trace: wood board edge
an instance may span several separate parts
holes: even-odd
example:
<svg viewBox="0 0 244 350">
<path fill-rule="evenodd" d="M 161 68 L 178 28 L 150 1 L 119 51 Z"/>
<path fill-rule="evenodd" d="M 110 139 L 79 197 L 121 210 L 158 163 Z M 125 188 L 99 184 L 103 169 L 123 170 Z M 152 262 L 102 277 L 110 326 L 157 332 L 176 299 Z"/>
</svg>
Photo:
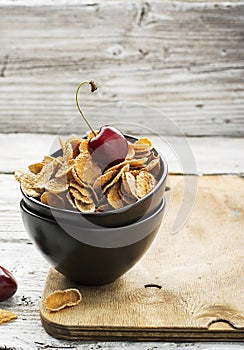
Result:
<svg viewBox="0 0 244 350">
<path fill-rule="evenodd" d="M 40 316 L 42 324 L 46 332 L 56 338 L 70 340 L 89 340 L 112 341 L 188 341 L 217 341 L 222 342 L 235 341 L 239 342 L 244 341 L 244 329 L 222 330 L 209 330 L 206 328 L 190 328 L 186 329 L 180 328 L 149 328 L 141 329 L 129 327 L 120 328 L 104 327 L 97 327 L 67 326 L 63 326 L 47 319 L 40 310 Z"/>
</svg>

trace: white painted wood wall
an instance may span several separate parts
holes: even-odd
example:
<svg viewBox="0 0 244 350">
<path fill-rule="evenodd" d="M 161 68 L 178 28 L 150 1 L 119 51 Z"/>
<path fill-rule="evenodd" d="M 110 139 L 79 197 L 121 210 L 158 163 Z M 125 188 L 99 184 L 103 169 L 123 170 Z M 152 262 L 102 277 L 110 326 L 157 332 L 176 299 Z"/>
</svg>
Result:
<svg viewBox="0 0 244 350">
<path fill-rule="evenodd" d="M 81 99 L 85 110 L 92 107 L 98 107 L 96 111 L 90 113 L 91 122 L 97 126 L 119 120 L 136 123 L 140 126 L 130 131 L 142 133 L 144 124 L 161 134 L 174 135 L 178 134 L 178 130 L 165 124 L 163 116 L 144 113 L 145 109 L 135 106 L 132 110 L 120 109 L 119 101 L 130 101 L 140 104 L 153 106 L 157 108 L 178 125 L 186 135 L 193 136 L 244 136 L 244 92 L 243 88 L 244 66 L 243 62 L 244 48 L 244 34 L 243 29 L 244 5 L 243 1 L 167 1 L 155 0 L 146 2 L 138 0 L 129 1 L 117 0 L 92 1 L 84 0 L 60 1 L 0 0 L 0 132 L 46 132 L 55 134 L 74 116 L 78 115 L 74 98 L 76 88 L 79 82 L 85 79 L 94 79 L 100 88 L 94 97 L 84 89 Z M 113 112 L 107 113 L 106 109 L 99 107 L 108 103 L 114 103 Z M 68 131 L 77 131 L 77 126 L 73 124 Z"/>
</svg>

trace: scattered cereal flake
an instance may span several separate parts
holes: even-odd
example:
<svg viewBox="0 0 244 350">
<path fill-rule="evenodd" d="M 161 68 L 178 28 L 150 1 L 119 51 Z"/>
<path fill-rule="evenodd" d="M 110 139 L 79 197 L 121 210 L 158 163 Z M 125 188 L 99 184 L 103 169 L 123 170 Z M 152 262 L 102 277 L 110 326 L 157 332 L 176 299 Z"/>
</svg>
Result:
<svg viewBox="0 0 244 350">
<path fill-rule="evenodd" d="M 0 324 L 6 323 L 17 318 L 18 316 L 14 313 L 10 311 L 2 309 L 0 309 Z"/>
<path fill-rule="evenodd" d="M 156 184 L 156 181 L 153 175 L 146 171 L 141 171 L 136 177 L 136 186 L 137 188 L 136 193 L 139 198 L 142 198 L 152 190 Z"/>
<path fill-rule="evenodd" d="M 62 209 L 66 208 L 65 207 L 65 203 L 63 198 L 59 195 L 54 193 L 49 192 L 45 192 L 41 195 L 40 199 L 42 203 L 50 206 Z"/>
<path fill-rule="evenodd" d="M 56 194 L 61 193 L 67 190 L 68 190 L 69 185 L 66 177 L 61 177 L 63 178 L 54 178 L 48 181 L 45 185 L 45 190 L 49 192 L 56 193 Z"/>
<path fill-rule="evenodd" d="M 76 206 L 76 207 L 79 211 L 84 212 L 90 213 L 95 212 L 96 208 L 95 204 L 94 203 L 88 204 L 86 204 L 79 200 L 75 199 L 74 198 L 74 202 Z"/>
<path fill-rule="evenodd" d="M 118 209 L 123 207 L 123 203 L 119 194 L 119 189 L 120 185 L 117 181 L 109 190 L 107 194 L 107 198 L 108 202 L 114 209 Z"/>
<path fill-rule="evenodd" d="M 67 307 L 69 307 L 77 305 L 81 302 L 82 298 L 81 294 L 78 289 L 67 289 L 65 290 L 57 290 L 47 296 L 45 300 L 45 307 L 51 312 L 56 312 L 61 310 Z"/>
</svg>

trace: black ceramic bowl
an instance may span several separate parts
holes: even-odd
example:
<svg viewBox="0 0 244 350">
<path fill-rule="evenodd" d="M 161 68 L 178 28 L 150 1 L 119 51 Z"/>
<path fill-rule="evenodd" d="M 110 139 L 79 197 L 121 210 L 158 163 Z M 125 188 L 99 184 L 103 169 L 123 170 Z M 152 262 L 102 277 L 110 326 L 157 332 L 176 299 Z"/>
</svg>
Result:
<svg viewBox="0 0 244 350">
<path fill-rule="evenodd" d="M 70 280 L 86 285 L 100 285 L 112 282 L 128 271 L 131 267 L 135 265 L 148 249 L 152 243 L 160 226 L 163 217 L 165 206 L 165 200 L 163 199 L 158 207 L 153 213 L 134 223 L 123 227 L 113 228 L 86 228 L 81 225 L 71 225 L 65 219 L 61 222 L 45 218 L 32 212 L 21 199 L 20 205 L 23 222 L 27 232 L 49 263 L 53 266 Z"/>
<path fill-rule="evenodd" d="M 82 221 L 83 225 L 89 226 L 90 223 L 103 227 L 119 227 L 127 225 L 136 221 L 144 216 L 148 212 L 153 212 L 160 204 L 164 194 L 168 169 L 166 162 L 160 154 L 161 162 L 161 169 L 158 182 L 154 189 L 144 197 L 136 202 L 119 209 L 104 212 L 88 213 L 80 213 L 82 212 L 51 207 L 42 203 L 36 199 L 25 195 L 22 190 L 23 199 L 27 208 L 39 215 L 51 219 L 55 218 L 68 220 L 74 223 Z M 127 140 L 133 143 L 137 140 L 136 138 L 126 135 Z M 56 157 L 62 155 L 61 150 L 59 150 L 52 155 Z M 155 153 L 159 153 L 154 149 Z"/>
</svg>

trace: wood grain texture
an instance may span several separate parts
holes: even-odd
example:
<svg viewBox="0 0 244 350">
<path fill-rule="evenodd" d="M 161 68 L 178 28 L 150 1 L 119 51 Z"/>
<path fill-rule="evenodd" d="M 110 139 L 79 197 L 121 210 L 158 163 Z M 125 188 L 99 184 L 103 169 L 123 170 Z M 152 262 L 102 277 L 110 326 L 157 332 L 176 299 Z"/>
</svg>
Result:
<svg viewBox="0 0 244 350">
<path fill-rule="evenodd" d="M 43 1 L 44 6 L 38 2 L 22 1 L 2 1 L 0 5 L 0 48 L 0 112 L 1 132 L 48 132 L 55 133 L 78 113 L 75 107 L 74 96 L 76 87 L 81 80 L 92 78 L 99 84 L 99 90 L 94 97 L 83 91 L 83 103 L 85 111 L 92 107 L 98 107 L 95 111 L 89 112 L 91 122 L 96 125 L 122 120 L 127 124 L 132 121 L 137 124 L 133 130 L 138 133 L 143 133 L 144 126 L 149 127 L 161 134 L 179 135 L 180 131 L 171 124 L 166 123 L 163 115 L 147 112 L 139 105 L 144 104 L 156 107 L 179 126 L 186 135 L 213 135 L 244 136 L 243 119 L 244 106 L 243 71 L 243 53 L 244 47 L 243 32 L 244 2 L 224 2 L 176 1 L 172 2 L 156 0 L 148 2 L 137 0 L 129 2 L 105 0 L 101 3 L 83 0 L 68 2 Z M 119 101 L 130 101 L 138 103 L 134 108 L 122 108 Z M 101 105 L 113 102 L 113 110 L 109 113 Z M 70 131 L 76 131 L 76 125 L 70 125 Z"/>
<path fill-rule="evenodd" d="M 117 107 L 115 120 L 121 118 L 121 101 L 126 100 L 156 106 L 189 135 L 217 135 L 242 136 L 243 130 L 243 2 L 215 0 L 201 1 L 152 1 L 149 6 L 143 1 L 124 2 L 120 0 L 99 2 L 79 0 L 45 0 L 41 1 L 21 0 L 1 0 L 0 8 L 0 132 L 51 132 L 55 134 L 77 113 L 74 103 L 74 91 L 79 81 L 88 78 L 94 78 L 99 84 L 98 96 L 91 96 L 84 91 L 80 97 L 85 110 L 111 101 Z M 12 270 L 20 285 L 15 296 L 9 300 L 1 303 L 1 307 L 17 312 L 20 319 L 0 327 L 0 349 L 9 350 L 71 349 L 86 350 L 102 349 L 155 350 L 181 349 L 188 350 L 242 350 L 244 343 L 207 343 L 129 342 L 68 341 L 55 339 L 48 335 L 41 326 L 39 315 L 39 302 L 48 269 L 48 265 L 34 248 L 24 230 L 19 213 L 18 205 L 19 197 L 18 185 L 13 179 L 13 175 L 0 175 L 0 264 Z M 222 138 L 193 139 L 189 142 L 197 158 L 198 172 L 217 173 L 243 173 L 242 141 Z M 36 154 L 42 154 L 53 137 L 43 134 L 33 146 L 33 135 L 16 135 L 0 135 L 0 173 L 14 172 L 17 165 L 24 166 L 32 159 L 36 161 Z M 147 115 L 140 107 L 123 111 L 123 121 L 131 123 L 130 116 L 139 125 L 134 130 L 143 134 L 148 124 Z M 160 133 L 168 135 L 181 134 L 179 130 L 156 116 L 149 118 L 149 125 Z M 95 113 L 91 112 L 91 121 L 96 125 L 114 121 L 104 108 Z M 172 156 L 173 172 L 178 166 Z M 132 77 L 134 83 L 127 83 Z M 112 21 L 119 17 L 120 21 Z"/>
<path fill-rule="evenodd" d="M 229 173 L 236 174 L 244 174 L 244 159 L 243 155 L 244 143 L 244 139 L 239 138 L 207 137 L 194 137 L 188 138 L 168 136 L 149 136 L 157 150 L 158 149 L 168 162 L 169 170 L 172 173 L 178 173 L 185 174 L 189 173 L 200 174 L 225 174 Z M 36 162 L 42 159 L 44 155 L 49 154 L 55 139 L 55 135 L 41 134 L 0 134 L 0 173 L 12 173 L 19 169 L 27 168 L 28 165 Z M 184 146 L 186 141 L 189 148 L 185 149 L 185 154 L 191 151 L 194 157 L 195 167 L 187 167 L 183 168 L 181 163 L 179 162 L 180 156 L 176 151 Z"/>
<path fill-rule="evenodd" d="M 152 340 L 244 340 L 244 313 L 243 296 L 244 282 L 242 274 L 244 267 L 244 243 L 243 238 L 244 212 L 242 204 L 244 193 L 244 179 L 236 177 L 222 176 L 204 176 L 198 178 L 198 193 L 194 208 L 189 220 L 182 230 L 176 234 L 172 234 L 171 230 L 183 189 L 183 178 L 179 176 L 170 177 L 171 194 L 167 213 L 153 246 L 142 260 L 126 274 L 115 282 L 102 287 L 89 287 L 79 286 L 83 298 L 81 303 L 74 307 L 65 309 L 57 313 L 49 313 L 44 304 L 46 296 L 53 290 L 78 287 L 53 269 L 49 272 L 40 308 L 42 322 L 46 330 L 54 336 L 66 339 L 94 339 L 115 340 L 121 339 Z M 239 188 L 238 193 L 232 193 L 233 186 Z M 208 328 L 214 324 L 213 330 Z"/>
<path fill-rule="evenodd" d="M 229 342 L 227 343 L 204 343 L 198 342 L 194 343 L 142 342 L 131 343 L 125 342 L 107 342 L 91 341 L 87 342 L 58 340 L 50 336 L 46 333 L 41 325 L 39 314 L 39 303 L 45 282 L 48 265 L 31 243 L 26 233 L 22 224 L 18 207 L 19 197 L 18 185 L 14 180 L 12 175 L 0 175 L 0 223 L 0 255 L 1 265 L 6 266 L 9 270 L 13 272 L 18 282 L 18 291 L 14 297 L 6 301 L 1 303 L 1 307 L 16 312 L 19 316 L 18 320 L 7 324 L 0 327 L 0 349 L 9 350 L 39 350 L 47 348 L 54 349 L 62 349 L 95 350 L 95 349 L 108 350 L 120 349 L 137 350 L 166 350 L 170 349 L 199 350 L 240 350 L 244 347 L 244 342 L 238 343 Z"/>
</svg>

